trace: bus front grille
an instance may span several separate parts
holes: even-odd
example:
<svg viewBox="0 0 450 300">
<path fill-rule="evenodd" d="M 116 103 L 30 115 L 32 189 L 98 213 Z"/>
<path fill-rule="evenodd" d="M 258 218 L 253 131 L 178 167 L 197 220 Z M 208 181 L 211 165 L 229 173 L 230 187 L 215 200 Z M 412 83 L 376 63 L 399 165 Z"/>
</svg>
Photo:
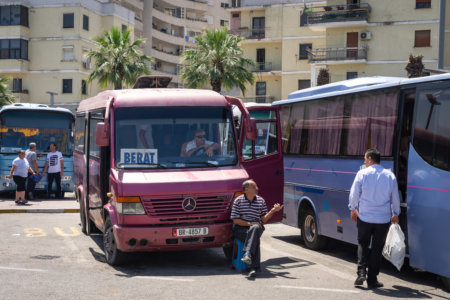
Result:
<svg viewBox="0 0 450 300">
<path fill-rule="evenodd" d="M 183 201 L 187 198 L 182 196 L 168 197 L 142 197 L 141 199 L 147 214 L 151 216 L 160 217 L 164 217 L 184 215 L 195 216 L 202 215 L 221 214 L 226 212 L 230 205 L 231 195 L 201 195 L 199 196 L 188 196 L 195 200 L 195 209 L 187 211 L 183 207 Z"/>
</svg>

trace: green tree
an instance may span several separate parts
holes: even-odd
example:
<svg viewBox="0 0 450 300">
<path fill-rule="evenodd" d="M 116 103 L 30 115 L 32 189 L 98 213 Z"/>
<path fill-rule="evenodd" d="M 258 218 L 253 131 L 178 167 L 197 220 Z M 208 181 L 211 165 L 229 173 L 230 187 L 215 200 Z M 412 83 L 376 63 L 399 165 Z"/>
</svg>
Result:
<svg viewBox="0 0 450 300">
<path fill-rule="evenodd" d="M 185 65 L 181 71 L 180 78 L 187 83 L 190 88 L 199 88 L 209 83 L 214 91 L 220 92 L 222 88 L 229 90 L 234 87 L 238 86 L 244 95 L 246 90 L 245 83 L 253 84 L 254 78 L 252 72 L 247 68 L 256 64 L 253 61 L 243 57 L 243 50 L 238 44 L 242 39 L 237 36 L 229 34 L 227 28 L 222 29 L 205 30 L 205 35 L 195 37 L 196 43 L 194 48 L 186 50 L 182 55 L 182 61 Z"/>
<path fill-rule="evenodd" d="M 9 92 L 6 83 L 9 79 L 8 77 L 2 77 L 4 78 L 0 78 L 0 106 L 6 105 L 15 102 L 15 98 Z"/>
<path fill-rule="evenodd" d="M 412 78 L 421 77 L 424 69 L 424 65 L 422 62 L 423 55 L 414 56 L 410 54 L 407 65 L 405 68 L 407 72 L 408 78 Z"/>
<path fill-rule="evenodd" d="M 140 50 L 140 46 L 146 42 L 142 39 L 137 39 L 133 42 L 130 41 L 130 36 L 131 30 L 128 29 L 123 31 L 113 26 L 110 31 L 105 31 L 102 36 L 94 39 L 99 45 L 98 49 L 90 51 L 86 58 L 95 60 L 93 72 L 89 75 L 88 81 L 91 82 L 96 78 L 104 89 L 109 82 L 114 85 L 114 89 L 122 89 L 123 85 L 130 85 L 134 84 L 137 78 L 141 75 L 150 73 L 146 63 L 154 60 L 147 56 Z"/>
</svg>

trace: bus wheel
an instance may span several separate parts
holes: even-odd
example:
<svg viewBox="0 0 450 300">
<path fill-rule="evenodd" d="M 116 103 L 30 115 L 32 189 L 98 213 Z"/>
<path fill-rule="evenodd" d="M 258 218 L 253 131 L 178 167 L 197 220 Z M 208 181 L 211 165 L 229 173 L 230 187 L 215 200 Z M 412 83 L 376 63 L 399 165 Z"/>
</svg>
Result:
<svg viewBox="0 0 450 300">
<path fill-rule="evenodd" d="M 109 216 L 107 216 L 105 222 L 105 227 L 103 235 L 103 241 L 105 257 L 108 264 L 113 266 L 122 264 L 125 259 L 125 253 L 116 248 L 117 246 L 113 231 L 113 227 Z"/>
<path fill-rule="evenodd" d="M 301 231 L 302 231 L 302 235 L 305 245 L 309 248 L 315 250 L 319 250 L 325 247 L 327 242 L 327 238 L 319 235 L 317 227 L 316 217 L 312 209 L 308 209 L 305 214 L 303 219 Z"/>
<path fill-rule="evenodd" d="M 450 292 L 450 278 L 443 276 L 441 276 L 442 281 L 445 289 Z"/>
</svg>

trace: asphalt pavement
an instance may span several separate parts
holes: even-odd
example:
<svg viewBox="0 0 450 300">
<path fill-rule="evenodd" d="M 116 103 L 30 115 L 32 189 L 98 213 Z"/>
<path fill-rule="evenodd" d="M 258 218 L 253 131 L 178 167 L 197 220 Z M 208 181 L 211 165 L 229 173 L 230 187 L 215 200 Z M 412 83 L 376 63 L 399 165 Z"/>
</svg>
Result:
<svg viewBox="0 0 450 300">
<path fill-rule="evenodd" d="M 63 199 L 47 198 L 37 198 L 33 200 L 29 200 L 27 204 L 21 205 L 15 203 L 13 194 L 8 194 L 0 195 L 0 213 L 79 213 L 79 204 L 77 201 L 74 193 L 65 193 L 65 197 Z"/>
</svg>

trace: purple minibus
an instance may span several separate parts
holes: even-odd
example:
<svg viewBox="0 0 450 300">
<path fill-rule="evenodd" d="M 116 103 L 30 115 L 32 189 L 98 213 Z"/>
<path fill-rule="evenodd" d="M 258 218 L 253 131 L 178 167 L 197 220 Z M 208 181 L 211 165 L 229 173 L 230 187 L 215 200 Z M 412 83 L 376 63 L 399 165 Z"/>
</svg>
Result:
<svg viewBox="0 0 450 300">
<path fill-rule="evenodd" d="M 79 203 L 82 232 L 89 234 L 102 231 L 106 261 L 113 266 L 124 262 L 126 252 L 180 250 L 221 247 L 229 259 L 232 253 L 232 223 L 230 219 L 231 206 L 234 199 L 242 193 L 242 181 L 253 178 L 260 188 L 260 195 L 265 198 L 268 208 L 283 201 L 283 168 L 278 108 L 263 106 L 245 107 L 241 100 L 208 90 L 153 88 L 141 88 L 147 86 L 158 85 L 158 78 L 149 76 L 133 89 L 104 91 L 91 98 L 81 101 L 76 114 L 74 145 L 74 177 L 76 196 Z M 233 119 L 233 106 L 240 110 L 240 120 Z M 272 218 L 271 222 L 282 221 L 281 211 Z"/>
</svg>

